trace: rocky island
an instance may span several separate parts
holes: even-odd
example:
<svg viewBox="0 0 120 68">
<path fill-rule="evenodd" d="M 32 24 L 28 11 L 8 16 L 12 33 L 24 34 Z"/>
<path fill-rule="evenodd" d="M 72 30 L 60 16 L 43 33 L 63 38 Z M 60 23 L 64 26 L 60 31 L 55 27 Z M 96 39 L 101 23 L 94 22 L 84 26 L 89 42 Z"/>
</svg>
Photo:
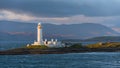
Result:
<svg viewBox="0 0 120 68">
<path fill-rule="evenodd" d="M 35 46 L 25 47 L 13 49 L 10 50 L 0 51 L 0 55 L 18 55 L 33 54 L 58 54 L 71 53 L 75 53 L 90 52 L 119 52 L 120 50 L 120 42 L 107 42 L 105 43 L 101 43 L 91 44 L 84 46 L 83 46 L 80 44 L 73 44 L 72 46 L 68 47 L 54 48 L 50 48 L 46 46 Z"/>
</svg>

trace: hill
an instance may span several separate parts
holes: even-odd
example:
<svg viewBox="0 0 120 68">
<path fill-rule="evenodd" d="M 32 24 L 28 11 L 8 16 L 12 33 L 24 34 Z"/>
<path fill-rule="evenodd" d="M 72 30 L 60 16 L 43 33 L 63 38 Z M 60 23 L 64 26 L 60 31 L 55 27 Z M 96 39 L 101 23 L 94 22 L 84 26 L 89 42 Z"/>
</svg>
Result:
<svg viewBox="0 0 120 68">
<path fill-rule="evenodd" d="M 79 24 L 71 24 L 67 25 L 63 24 L 64 25 L 59 25 L 44 23 L 46 24 L 42 24 L 43 28 L 44 39 L 45 38 L 51 38 L 66 39 L 84 39 L 93 37 L 102 36 L 116 36 L 120 34 L 110 28 L 100 24 L 89 23 Z M 37 23 L 26 23 L 20 22 L 4 21 L 0 21 L 0 39 L 2 39 L 7 40 L 5 39 L 12 40 L 32 40 L 36 39 L 36 29 Z"/>
<path fill-rule="evenodd" d="M 84 41 L 120 41 L 120 36 L 102 36 L 100 37 L 96 37 L 87 39 Z"/>
</svg>

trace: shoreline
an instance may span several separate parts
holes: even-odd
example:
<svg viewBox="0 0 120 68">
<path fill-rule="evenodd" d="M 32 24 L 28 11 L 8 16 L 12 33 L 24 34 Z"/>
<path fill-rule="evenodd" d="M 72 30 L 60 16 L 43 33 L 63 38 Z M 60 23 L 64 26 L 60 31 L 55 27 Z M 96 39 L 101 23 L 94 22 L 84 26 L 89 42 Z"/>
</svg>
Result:
<svg viewBox="0 0 120 68">
<path fill-rule="evenodd" d="M 17 48 L 15 49 L 8 50 L 2 51 L 0 51 L 0 55 L 21 55 L 34 54 L 61 54 L 74 53 L 78 53 L 91 52 L 120 52 L 120 48 L 54 48 L 42 49 L 38 49 L 40 48 L 36 49 L 22 48 Z"/>
</svg>

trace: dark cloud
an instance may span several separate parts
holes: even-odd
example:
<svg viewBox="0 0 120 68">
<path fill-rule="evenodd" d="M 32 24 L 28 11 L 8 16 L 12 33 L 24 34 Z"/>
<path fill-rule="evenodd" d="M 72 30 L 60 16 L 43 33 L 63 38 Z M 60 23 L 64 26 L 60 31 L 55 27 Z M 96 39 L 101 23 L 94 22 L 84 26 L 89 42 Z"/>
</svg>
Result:
<svg viewBox="0 0 120 68">
<path fill-rule="evenodd" d="M 0 9 L 6 9 L 10 10 L 19 11 L 27 13 L 30 13 L 36 16 L 51 17 L 64 17 L 78 15 L 83 14 L 81 15 L 92 16 L 111 16 L 120 15 L 120 1 L 118 0 L 98 0 L 100 1 L 96 0 L 0 0 Z"/>
</svg>

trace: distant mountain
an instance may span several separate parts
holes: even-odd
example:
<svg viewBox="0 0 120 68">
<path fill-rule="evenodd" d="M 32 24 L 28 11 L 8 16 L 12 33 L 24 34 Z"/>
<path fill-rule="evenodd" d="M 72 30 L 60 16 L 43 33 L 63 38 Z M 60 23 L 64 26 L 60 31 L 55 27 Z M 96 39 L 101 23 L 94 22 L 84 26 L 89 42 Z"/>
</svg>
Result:
<svg viewBox="0 0 120 68">
<path fill-rule="evenodd" d="M 83 24 L 76 24 L 64 25 L 60 25 L 50 24 L 44 23 L 46 24 L 42 24 L 43 28 L 44 39 L 45 38 L 51 38 L 66 39 L 84 39 L 93 37 L 102 36 L 115 36 L 120 35 L 120 34 L 110 28 L 100 24 L 87 23 Z M 7 39 L 5 38 L 12 40 L 32 40 L 36 39 L 36 31 L 37 23 L 26 23 L 18 22 L 4 21 L 0 21 L 0 39 Z"/>
<path fill-rule="evenodd" d="M 100 36 L 102 37 L 98 37 L 90 38 L 83 41 L 120 41 L 120 36 Z"/>
</svg>

